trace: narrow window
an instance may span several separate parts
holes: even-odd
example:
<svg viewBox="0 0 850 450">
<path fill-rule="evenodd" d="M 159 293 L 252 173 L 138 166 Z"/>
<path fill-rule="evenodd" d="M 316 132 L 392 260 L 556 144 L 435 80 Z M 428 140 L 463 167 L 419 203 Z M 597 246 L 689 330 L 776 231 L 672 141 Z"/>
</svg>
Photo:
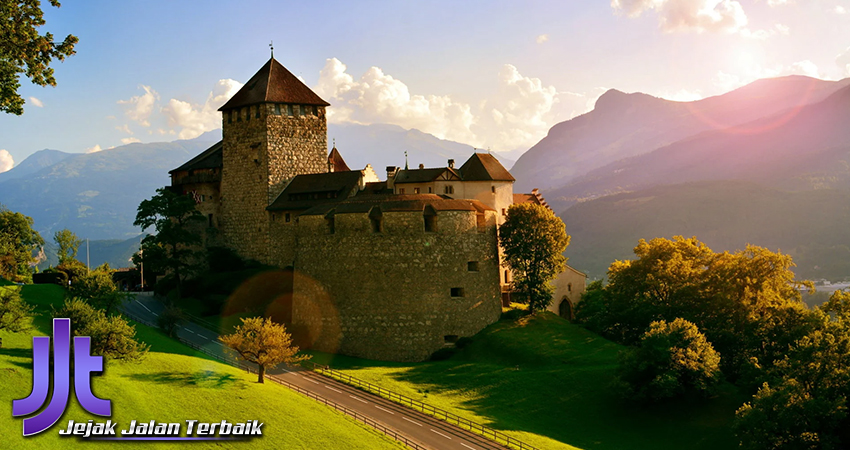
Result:
<svg viewBox="0 0 850 450">
<path fill-rule="evenodd" d="M 275 115 L 281 115 L 281 105 L 279 104 L 275 104 L 274 107 L 274 111 Z"/>
<path fill-rule="evenodd" d="M 227 117 L 227 120 L 228 124 L 232 123 L 233 111 L 230 111 L 226 113 Z"/>
<path fill-rule="evenodd" d="M 418 188 L 414 188 L 414 194 L 420 194 L 420 188 L 416 187 Z"/>
<path fill-rule="evenodd" d="M 476 216 L 476 221 L 477 229 L 479 233 L 483 233 L 486 232 L 486 221 L 485 214 L 483 213 L 477 213 Z"/>
<path fill-rule="evenodd" d="M 326 222 L 327 226 L 328 234 L 334 234 L 335 232 L 335 220 L 333 216 L 329 216 L 327 217 L 326 218 Z"/>
<path fill-rule="evenodd" d="M 504 216 L 506 216 L 506 209 L 504 208 L 501 209 L 501 214 Z"/>
<path fill-rule="evenodd" d="M 285 213 L 285 222 L 288 223 L 291 221 L 291 217 L 290 213 Z"/>
<path fill-rule="evenodd" d="M 259 104 L 256 108 L 255 114 L 255 118 L 257 119 L 261 118 L 261 108 Z"/>
<path fill-rule="evenodd" d="M 496 192 L 496 188 L 495 186 L 491 186 L 491 191 L 494 195 Z"/>
<path fill-rule="evenodd" d="M 430 187 L 428 187 L 428 193 L 432 193 L 432 188 Z"/>
<path fill-rule="evenodd" d="M 246 121 L 250 121 L 250 119 L 253 107 L 250 106 L 245 108 L 246 116 Z"/>
<path fill-rule="evenodd" d="M 445 185 L 444 192 L 446 194 L 453 194 L 454 192 L 453 186 L 451 185 L 447 185 L 446 187 Z"/>
<path fill-rule="evenodd" d="M 423 214 L 424 222 L 424 232 L 436 232 L 436 211 L 429 204 L 425 209 Z"/>
<path fill-rule="evenodd" d="M 209 227 L 213 227 L 213 214 L 208 214 L 208 225 Z"/>
<path fill-rule="evenodd" d="M 287 116 L 293 116 L 294 114 L 293 110 L 293 106 L 288 104 L 287 106 L 286 104 L 286 112 Z"/>
<path fill-rule="evenodd" d="M 460 287 L 453 287 L 455 288 L 451 288 L 451 297 L 459 298 L 460 297 L 464 297 L 464 289 Z"/>
<path fill-rule="evenodd" d="M 405 190 L 404 188 L 400 188 L 399 190 L 399 194 L 405 194 Z"/>
<path fill-rule="evenodd" d="M 567 289 L 568 287 L 568 292 L 572 292 L 572 284 L 570 283 L 568 283 Z"/>
<path fill-rule="evenodd" d="M 241 122 L 242 118 L 241 109 L 238 109 L 235 111 L 236 115 L 236 120 L 237 122 Z"/>
<path fill-rule="evenodd" d="M 478 261 L 469 261 L 468 264 L 468 271 L 471 272 L 478 272 L 479 270 L 479 265 Z"/>
<path fill-rule="evenodd" d="M 372 233 L 382 233 L 382 212 L 380 207 L 376 206 L 371 209 L 369 213 L 369 217 L 371 225 Z"/>
<path fill-rule="evenodd" d="M 504 283 L 506 284 L 510 283 L 509 275 L 509 271 L 507 270 L 505 270 L 504 273 Z"/>
</svg>

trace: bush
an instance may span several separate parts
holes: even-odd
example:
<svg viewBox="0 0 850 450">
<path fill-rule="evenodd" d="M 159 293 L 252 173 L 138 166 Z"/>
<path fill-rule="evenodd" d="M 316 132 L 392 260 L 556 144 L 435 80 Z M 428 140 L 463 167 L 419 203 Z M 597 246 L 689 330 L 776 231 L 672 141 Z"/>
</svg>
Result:
<svg viewBox="0 0 850 450">
<path fill-rule="evenodd" d="M 452 347 L 445 347 L 447 348 L 442 348 L 436 351 L 430 356 L 429 361 L 441 361 L 446 360 L 452 357 L 456 352 L 456 348 Z"/>
<path fill-rule="evenodd" d="M 720 356 L 694 324 L 678 317 L 672 322 L 659 321 L 653 322 L 642 338 L 639 347 L 622 353 L 619 371 L 619 381 L 625 397 L 638 401 L 656 401 L 694 393 L 704 395 L 711 392 L 720 379 Z"/>
<path fill-rule="evenodd" d="M 91 340 L 91 354 L 100 355 L 110 359 L 136 361 L 144 357 L 148 349 L 148 345 L 138 342 L 135 338 L 135 327 L 131 325 L 122 316 L 108 316 L 102 311 L 93 307 L 81 299 L 65 300 L 62 309 L 53 312 L 53 318 L 69 318 L 71 322 L 71 331 L 74 336 L 89 336 Z"/>
<path fill-rule="evenodd" d="M 55 268 L 55 270 L 65 273 L 72 286 L 81 277 L 86 275 L 89 271 L 86 265 L 76 260 L 67 260 Z"/>
<path fill-rule="evenodd" d="M 458 349 L 462 349 L 473 343 L 473 339 L 470 337 L 462 337 L 458 339 L 459 340 L 455 343 L 455 347 Z"/>
<path fill-rule="evenodd" d="M 17 288 L 5 288 L 0 290 L 0 330 L 12 332 L 19 332 L 28 330 L 30 326 L 30 320 L 34 307 L 23 301 Z"/>
<path fill-rule="evenodd" d="M 72 296 L 89 300 L 91 304 L 104 310 L 106 314 L 110 314 L 126 300 L 127 296 L 122 292 L 118 290 L 112 278 L 113 271 L 105 264 L 90 272 L 78 277 L 77 281 L 70 286 L 70 291 Z"/>
</svg>

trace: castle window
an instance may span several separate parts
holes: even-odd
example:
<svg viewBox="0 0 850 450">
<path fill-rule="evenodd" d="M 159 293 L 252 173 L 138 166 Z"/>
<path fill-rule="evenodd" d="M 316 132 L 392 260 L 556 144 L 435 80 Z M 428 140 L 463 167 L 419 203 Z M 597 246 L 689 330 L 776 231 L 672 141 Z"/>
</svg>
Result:
<svg viewBox="0 0 850 450">
<path fill-rule="evenodd" d="M 291 217 L 290 213 L 285 213 L 285 222 L 288 223 L 291 221 Z"/>
<path fill-rule="evenodd" d="M 379 206 L 375 206 L 370 210 L 369 215 L 371 227 L 373 233 L 382 233 L 382 212 Z"/>
<path fill-rule="evenodd" d="M 230 111 L 226 113 L 227 117 L 227 120 L 228 124 L 232 123 L 233 113 L 233 111 Z"/>
<path fill-rule="evenodd" d="M 478 272 L 479 270 L 479 265 L 478 261 L 468 261 L 467 265 L 468 267 L 468 271 L 471 272 Z"/>
<path fill-rule="evenodd" d="M 506 216 L 506 209 L 504 208 L 501 209 L 502 216 Z"/>
<path fill-rule="evenodd" d="M 418 188 L 414 188 L 414 194 L 420 194 L 420 188 L 416 187 Z"/>
<path fill-rule="evenodd" d="M 428 187 L 428 193 L 432 193 L 432 188 L 430 187 Z"/>
<path fill-rule="evenodd" d="M 249 106 L 250 107 L 246 107 L 246 121 L 250 121 L 251 116 L 253 107 Z"/>
<path fill-rule="evenodd" d="M 242 118 L 241 109 L 237 109 L 234 111 L 236 115 L 236 120 L 237 122 L 241 122 Z"/>
<path fill-rule="evenodd" d="M 451 297 L 456 298 L 464 297 L 464 289 L 461 287 L 453 287 L 455 288 L 451 288 Z"/>
<path fill-rule="evenodd" d="M 261 109 L 259 105 L 256 108 L 255 114 L 255 118 L 259 119 L 260 117 L 261 119 Z"/>
<path fill-rule="evenodd" d="M 424 232 L 436 232 L 436 212 L 432 206 L 428 205 L 425 209 L 423 213 L 424 223 Z"/>
<path fill-rule="evenodd" d="M 510 283 L 510 279 L 509 274 L 511 273 L 507 270 L 505 270 L 504 275 L 504 283 L 506 284 Z"/>
<path fill-rule="evenodd" d="M 331 215 L 326 217 L 326 222 L 328 233 L 329 234 L 334 234 L 335 232 L 335 218 Z"/>
<path fill-rule="evenodd" d="M 213 221 L 213 214 L 208 214 L 208 225 L 209 227 L 213 227 L 214 226 Z"/>
<path fill-rule="evenodd" d="M 485 214 L 483 213 L 477 213 L 476 216 L 476 221 L 477 229 L 479 233 L 483 233 L 486 232 L 486 221 Z"/>
<path fill-rule="evenodd" d="M 567 290 L 568 288 L 568 292 L 572 292 L 572 284 L 570 283 L 568 283 Z"/>
<path fill-rule="evenodd" d="M 286 105 L 286 115 L 289 116 L 293 116 L 294 114 L 293 109 L 293 105 L 288 105 L 290 104 Z"/>
<path fill-rule="evenodd" d="M 405 194 L 405 189 L 403 188 L 399 188 L 399 194 Z"/>
<path fill-rule="evenodd" d="M 496 192 L 496 186 L 491 186 L 491 191 L 494 195 Z"/>
<path fill-rule="evenodd" d="M 275 104 L 274 107 L 274 114 L 277 115 L 281 115 L 281 105 L 279 104 Z"/>
<path fill-rule="evenodd" d="M 447 185 L 446 187 L 445 185 L 444 192 L 446 194 L 453 194 L 454 192 L 453 186 L 451 185 Z"/>
</svg>

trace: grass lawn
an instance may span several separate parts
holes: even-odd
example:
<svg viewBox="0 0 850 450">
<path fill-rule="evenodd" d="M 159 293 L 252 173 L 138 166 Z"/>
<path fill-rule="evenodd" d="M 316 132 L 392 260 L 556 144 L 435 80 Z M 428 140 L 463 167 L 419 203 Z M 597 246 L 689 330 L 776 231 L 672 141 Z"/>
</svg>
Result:
<svg viewBox="0 0 850 450">
<path fill-rule="evenodd" d="M 137 337 L 151 345 L 151 351 L 141 363 L 118 363 L 108 362 L 103 376 L 93 378 L 93 390 L 97 396 L 112 400 L 112 420 L 118 423 L 117 430 L 125 429 L 131 420 L 143 421 L 182 422 L 188 418 L 215 423 L 225 419 L 232 423 L 255 419 L 263 423 L 264 436 L 250 441 L 193 442 L 191 448 L 384 449 L 403 448 L 398 444 L 330 409 L 274 383 L 256 384 L 256 377 L 215 361 L 163 335 L 157 330 L 136 324 Z M 61 303 L 63 292 L 60 287 L 51 285 L 29 285 L 23 287 L 24 298 L 36 306 L 41 315 L 34 320 L 35 329 L 31 334 L 0 332 L 4 344 L 0 351 L 0 402 L 2 409 L 0 424 L 0 448 L 28 449 L 77 447 L 110 448 L 127 444 L 116 442 L 88 442 L 58 437 L 58 431 L 70 420 L 83 421 L 100 418 L 86 413 L 76 402 L 73 396 L 69 408 L 54 428 L 30 438 L 22 438 L 22 420 L 11 416 L 12 400 L 25 397 L 30 393 L 32 381 L 32 335 L 50 335 L 49 306 Z M 187 445 L 178 443 L 147 443 L 135 442 L 133 446 L 141 448 L 177 448 Z"/>
<path fill-rule="evenodd" d="M 447 360 L 421 363 L 388 363 L 313 352 L 315 362 L 328 364 L 349 374 L 505 432 L 541 449 L 568 449 L 576 447 L 584 449 L 724 449 L 737 447 L 730 428 L 735 411 L 747 398 L 727 383 L 718 397 L 700 401 L 680 401 L 649 407 L 628 404 L 619 399 L 611 389 L 617 363 L 617 353 L 624 348 L 550 313 L 514 321 L 504 320 L 490 326 L 474 337 L 473 342 Z"/>
</svg>

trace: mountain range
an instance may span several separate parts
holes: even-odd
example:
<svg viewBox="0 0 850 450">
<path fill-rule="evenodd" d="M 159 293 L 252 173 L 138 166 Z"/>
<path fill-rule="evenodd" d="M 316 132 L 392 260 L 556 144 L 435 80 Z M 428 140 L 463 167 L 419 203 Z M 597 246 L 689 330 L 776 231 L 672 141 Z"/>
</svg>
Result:
<svg viewBox="0 0 850 450">
<path fill-rule="evenodd" d="M 795 76 L 760 81 L 723 95 L 689 103 L 671 102 L 641 94 L 606 93 L 592 112 L 554 126 L 547 137 L 516 161 L 513 172 L 522 183 L 546 179 L 551 186 L 542 193 L 564 220 L 573 241 L 567 252 L 571 264 L 595 278 L 603 277 L 610 262 L 631 257 L 638 240 L 679 235 L 699 237 L 719 251 L 733 251 L 751 243 L 794 255 L 798 277 L 840 279 L 850 276 L 850 212 L 850 79 L 834 82 Z M 536 166 L 546 159 L 553 161 L 548 168 Z"/>
</svg>

